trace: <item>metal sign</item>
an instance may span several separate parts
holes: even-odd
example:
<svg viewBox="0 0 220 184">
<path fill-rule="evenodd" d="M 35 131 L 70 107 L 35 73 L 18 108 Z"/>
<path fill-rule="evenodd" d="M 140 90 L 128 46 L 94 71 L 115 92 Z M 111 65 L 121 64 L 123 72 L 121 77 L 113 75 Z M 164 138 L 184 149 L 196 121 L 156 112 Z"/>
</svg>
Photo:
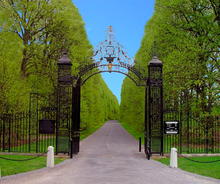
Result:
<svg viewBox="0 0 220 184">
<path fill-rule="evenodd" d="M 164 126 L 165 134 L 178 134 L 179 132 L 179 122 L 177 121 L 165 121 Z"/>
<path fill-rule="evenodd" d="M 55 134 L 55 120 L 39 120 L 39 133 L 42 134 Z"/>
</svg>

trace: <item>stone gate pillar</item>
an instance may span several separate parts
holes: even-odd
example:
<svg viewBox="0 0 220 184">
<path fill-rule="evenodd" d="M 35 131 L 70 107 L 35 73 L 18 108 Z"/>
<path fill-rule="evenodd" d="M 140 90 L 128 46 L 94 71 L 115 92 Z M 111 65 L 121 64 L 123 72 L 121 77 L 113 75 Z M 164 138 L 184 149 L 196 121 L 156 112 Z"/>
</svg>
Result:
<svg viewBox="0 0 220 184">
<path fill-rule="evenodd" d="M 148 101 L 147 110 L 148 111 L 147 116 L 147 128 L 149 143 L 150 151 L 150 155 L 156 153 L 154 154 L 158 154 L 163 155 L 163 90 L 162 69 L 163 63 L 154 55 L 152 60 L 149 62 L 148 67 L 148 93 L 147 97 Z"/>
</svg>

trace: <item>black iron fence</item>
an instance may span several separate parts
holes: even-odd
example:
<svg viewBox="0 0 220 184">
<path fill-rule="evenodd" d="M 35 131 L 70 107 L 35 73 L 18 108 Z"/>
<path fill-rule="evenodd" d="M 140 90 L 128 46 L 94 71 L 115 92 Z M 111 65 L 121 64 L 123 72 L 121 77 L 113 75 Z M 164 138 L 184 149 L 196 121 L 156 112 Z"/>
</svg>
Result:
<svg viewBox="0 0 220 184">
<path fill-rule="evenodd" d="M 55 127 L 55 132 L 52 134 L 44 134 L 39 132 L 39 120 L 54 120 L 57 127 L 57 107 L 50 106 L 39 102 L 39 95 L 32 92 L 30 100 L 30 107 L 28 111 L 11 113 L 0 114 L 0 152 L 23 152 L 42 153 L 46 151 L 48 146 L 53 146 L 56 151 L 57 135 L 57 130 Z M 163 110 L 163 121 L 179 121 L 179 134 L 175 135 L 171 135 L 163 134 L 163 153 L 170 153 L 170 149 L 173 147 L 177 148 L 178 153 L 220 153 L 220 116 L 216 115 L 215 116 L 199 114 L 185 107 L 177 106 L 177 108 L 167 108 Z M 71 115 L 67 118 L 70 119 Z"/>
<path fill-rule="evenodd" d="M 0 130 L 1 128 L 0 137 L 0 151 L 7 152 L 44 152 L 46 151 L 48 146 L 56 146 L 56 132 L 53 134 L 40 134 L 39 131 L 39 120 L 44 119 L 56 119 L 56 110 L 50 110 L 45 111 L 44 109 L 39 109 L 36 113 L 38 114 L 37 118 L 38 118 L 34 127 L 31 126 L 32 124 L 31 120 L 34 118 L 30 118 L 32 113 L 30 112 L 13 113 L 9 114 L 4 114 L 0 116 Z"/>
<path fill-rule="evenodd" d="M 42 153 L 46 151 L 48 146 L 54 146 L 56 149 L 56 130 L 54 134 L 39 134 L 39 120 L 46 119 L 52 119 L 56 120 L 57 116 L 57 111 L 56 107 L 42 107 L 31 112 L 30 111 L 17 113 L 5 114 L 0 114 L 0 152 L 31 152 Z M 164 141 L 163 145 L 164 153 L 170 153 L 170 149 L 173 147 L 177 148 L 179 153 L 220 153 L 220 116 L 206 116 L 200 117 L 195 113 L 189 113 L 185 115 L 177 109 L 164 109 L 164 121 L 179 121 L 179 134 L 175 135 L 170 135 L 164 134 L 163 141 Z"/>
<path fill-rule="evenodd" d="M 164 109 L 164 121 L 179 121 L 179 134 L 173 135 L 164 134 L 164 145 L 163 150 L 164 148 L 164 153 L 170 153 L 171 148 L 176 147 L 179 153 L 220 153 L 220 116 L 210 116 L 212 115 L 207 116 L 200 114 L 187 111 L 187 113 L 178 109 Z"/>
<path fill-rule="evenodd" d="M 30 100 L 30 107 L 28 111 L 3 114 L 0 114 L 0 152 L 21 152 L 26 153 L 24 152 L 42 153 L 46 151 L 48 146 L 52 146 L 56 148 L 56 131 L 52 134 L 48 134 L 40 133 L 39 128 L 39 120 L 46 120 L 57 120 L 57 108 L 49 106 L 39 105 L 38 100 L 38 94 L 32 92 Z"/>
</svg>

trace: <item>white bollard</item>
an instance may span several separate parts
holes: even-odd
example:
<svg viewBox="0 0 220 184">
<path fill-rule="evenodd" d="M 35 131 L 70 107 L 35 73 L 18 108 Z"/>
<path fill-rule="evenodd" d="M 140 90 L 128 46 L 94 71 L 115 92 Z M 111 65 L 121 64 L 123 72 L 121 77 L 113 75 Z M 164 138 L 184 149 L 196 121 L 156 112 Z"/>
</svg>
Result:
<svg viewBox="0 0 220 184">
<path fill-rule="evenodd" d="M 54 167 L 54 147 L 53 146 L 49 146 L 48 148 L 47 157 L 47 167 Z"/>
<path fill-rule="evenodd" d="M 178 167 L 177 158 L 177 149 L 175 148 L 171 148 L 170 162 L 170 167 L 173 168 L 177 168 Z"/>
</svg>

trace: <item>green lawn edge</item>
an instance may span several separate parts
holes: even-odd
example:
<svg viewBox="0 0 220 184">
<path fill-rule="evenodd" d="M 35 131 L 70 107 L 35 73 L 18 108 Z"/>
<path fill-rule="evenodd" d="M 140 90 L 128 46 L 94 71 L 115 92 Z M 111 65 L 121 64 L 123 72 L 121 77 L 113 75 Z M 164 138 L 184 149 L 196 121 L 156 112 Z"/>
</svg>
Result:
<svg viewBox="0 0 220 184">
<path fill-rule="evenodd" d="M 220 179 L 220 174 L 219 176 L 220 171 L 220 167 L 219 166 L 220 162 L 210 163 L 198 163 L 190 161 L 184 158 L 178 158 L 178 168 L 179 168 L 186 171 L 204 176 L 210 177 L 213 178 Z M 190 157 L 190 159 L 191 159 L 202 162 L 208 162 L 218 160 L 220 159 L 220 156 L 208 156 L 206 157 Z M 158 161 L 168 166 L 170 165 L 170 158 L 154 158 L 154 160 Z"/>
<path fill-rule="evenodd" d="M 13 161 L 5 160 L 1 158 L 0 159 L 1 176 L 3 177 L 5 176 L 17 174 L 31 171 L 39 169 L 46 167 L 46 162 L 47 158 L 44 156 L 31 160 L 27 161 Z M 31 158 L 34 158 L 35 156 L 16 155 L 15 155 L 0 155 L 2 157 L 10 159 L 19 160 L 23 160 Z M 67 159 L 64 158 L 56 158 L 55 157 L 54 162 L 55 165 L 60 163 Z"/>
</svg>

